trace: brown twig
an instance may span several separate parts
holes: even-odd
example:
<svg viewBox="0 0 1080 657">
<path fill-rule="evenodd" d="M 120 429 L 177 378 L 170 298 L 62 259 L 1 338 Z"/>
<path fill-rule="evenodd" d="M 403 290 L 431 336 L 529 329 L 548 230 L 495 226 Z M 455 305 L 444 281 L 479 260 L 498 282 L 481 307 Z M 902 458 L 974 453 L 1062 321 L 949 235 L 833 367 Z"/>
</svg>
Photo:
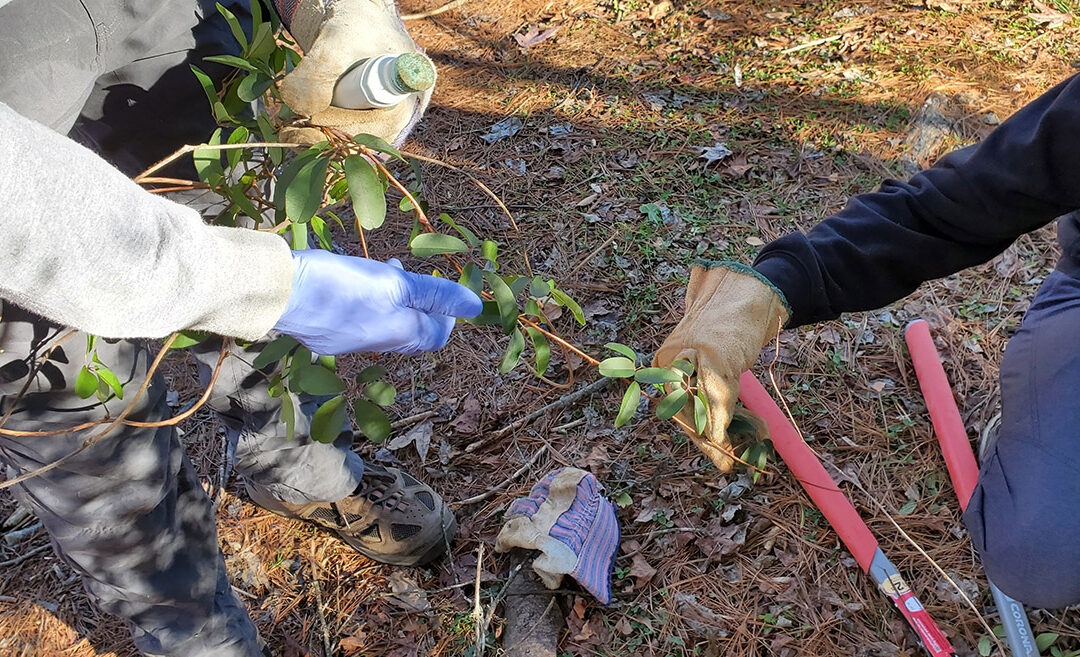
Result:
<svg viewBox="0 0 1080 657">
<path fill-rule="evenodd" d="M 49 549 L 51 547 L 50 543 L 45 545 L 39 546 L 23 554 L 11 559 L 1 562 L 0 563 L 0 568 L 2 568 L 16 565 L 25 561 L 36 555 Z"/>
<path fill-rule="evenodd" d="M 316 609 L 318 618 L 320 622 L 320 626 L 324 649 L 326 657 L 330 657 L 333 653 L 333 647 L 331 639 L 327 620 L 325 615 L 317 562 L 315 544 L 315 539 L 311 538 L 311 557 L 312 575 L 311 584 L 316 600 Z"/>
<path fill-rule="evenodd" d="M 141 386 L 124 410 L 101 431 L 83 442 L 77 449 L 44 466 L 0 483 L 0 490 L 45 473 L 54 469 L 71 458 L 83 452 L 99 442 L 117 427 L 125 423 L 126 417 L 134 410 L 135 406 L 145 392 L 154 374 L 160 365 L 171 345 L 180 334 L 174 334 L 166 340 L 151 365 Z M 224 340 L 222 348 L 222 352 L 213 376 L 207 389 L 199 403 L 208 399 L 227 352 L 228 340 Z M 164 426 L 181 421 L 174 418 L 160 423 L 148 423 L 142 426 Z M 187 417 L 197 406 L 193 408 L 177 417 Z M 71 428 L 58 433 L 72 433 Z"/>
<path fill-rule="evenodd" d="M 532 327 L 550 339 L 553 340 L 565 348 L 573 352 L 594 366 L 598 366 L 600 361 L 592 357 L 566 341 L 562 338 L 541 327 L 535 322 L 519 315 L 518 320 L 528 326 Z"/>
<path fill-rule="evenodd" d="M 419 202 L 386 168 L 382 163 L 376 152 L 360 144 L 359 147 L 360 151 L 370 159 L 375 165 L 387 178 L 390 183 L 399 190 L 412 205 L 417 214 L 419 222 L 431 229 L 431 224 Z"/>
<path fill-rule="evenodd" d="M 220 355 L 209 384 L 200 399 L 187 410 L 169 419 L 152 422 L 143 422 L 131 420 L 121 420 L 120 425 L 149 428 L 175 425 L 193 415 L 209 398 L 217 379 L 225 359 L 229 354 L 227 350 L 228 343 L 224 342 Z M 104 418 L 60 430 L 46 431 L 28 431 L 12 430 L 0 428 L 0 435 L 8 435 L 18 437 L 46 437 L 78 432 L 96 426 L 117 421 L 109 418 Z M 147 374 L 147 381 L 153 373 L 155 368 L 151 368 Z"/>
<path fill-rule="evenodd" d="M 360 224 L 359 218 L 356 219 L 358 233 L 362 248 L 363 254 L 365 258 L 370 258 L 370 257 L 363 228 Z"/>
<path fill-rule="evenodd" d="M 453 502 L 449 505 L 454 509 L 484 501 L 491 497 L 501 489 L 511 483 L 535 465 L 542 455 L 546 453 L 548 446 L 544 444 L 524 465 L 500 483 L 492 487 L 485 492 L 457 502 Z"/>
<path fill-rule="evenodd" d="M 249 142 L 251 143 L 212 145 L 208 144 L 186 145 L 151 166 L 133 179 L 135 183 L 140 183 L 151 174 L 155 172 L 184 155 L 199 150 L 214 150 L 219 151 L 252 148 L 271 148 L 276 147 L 297 149 L 305 146 L 291 143 L 277 142 Z"/>
<path fill-rule="evenodd" d="M 194 185 L 177 185 L 179 186 L 174 186 L 162 188 L 157 188 L 146 190 L 148 192 L 152 194 L 157 194 L 181 191 L 188 191 L 200 188 Z"/>
<path fill-rule="evenodd" d="M 425 411 L 420 413 L 405 417 L 395 421 L 390 424 L 392 429 L 397 429 L 418 423 L 435 416 L 438 415 L 438 411 Z"/>
<path fill-rule="evenodd" d="M 199 181 L 168 177 L 145 177 L 138 181 L 142 184 L 160 184 L 183 185 L 193 186 L 206 185 L 206 184 Z"/>
<path fill-rule="evenodd" d="M 464 170 L 446 162 L 436 159 L 411 153 L 407 153 L 403 152 L 402 155 L 409 158 L 443 167 L 462 174 L 478 187 L 482 192 L 494 201 L 507 217 L 514 229 L 519 230 L 513 215 L 503 201 L 482 182 Z"/>
<path fill-rule="evenodd" d="M 528 414 L 506 426 L 468 445 L 465 449 L 465 453 L 471 453 L 492 441 L 497 440 L 537 418 L 551 411 L 564 408 L 587 396 L 599 391 L 608 386 L 613 379 L 607 378 L 602 378 L 587 385 L 572 393 L 562 396 L 557 400 L 540 408 Z"/>
<path fill-rule="evenodd" d="M 476 642 L 475 646 L 474 655 L 478 656 L 483 654 L 486 643 L 486 634 L 484 631 L 484 616 L 482 606 L 480 601 L 481 589 L 481 579 L 484 554 L 484 543 L 480 542 L 478 550 L 474 594 L 474 603 L 473 616 L 475 631 L 475 638 Z"/>
<path fill-rule="evenodd" d="M 418 13 L 402 15 L 401 18 L 402 21 L 409 21 L 427 18 L 439 15 L 462 5 L 463 5 L 471 0 L 451 0 L 451 1 L 437 8 L 427 11 Z"/>
</svg>

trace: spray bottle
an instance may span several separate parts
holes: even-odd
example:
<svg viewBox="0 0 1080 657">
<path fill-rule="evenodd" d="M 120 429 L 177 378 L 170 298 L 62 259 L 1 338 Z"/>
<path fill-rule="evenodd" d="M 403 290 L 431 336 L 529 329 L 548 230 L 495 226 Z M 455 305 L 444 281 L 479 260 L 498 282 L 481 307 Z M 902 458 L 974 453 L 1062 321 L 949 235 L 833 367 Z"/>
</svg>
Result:
<svg viewBox="0 0 1080 657">
<path fill-rule="evenodd" d="M 339 80 L 335 88 L 333 99 L 333 106 L 348 109 L 367 109 L 392 107 L 407 99 L 410 95 L 428 90 L 434 85 L 436 74 L 430 59 L 421 53 L 412 52 L 401 54 L 385 54 L 358 61 Z"/>
</svg>

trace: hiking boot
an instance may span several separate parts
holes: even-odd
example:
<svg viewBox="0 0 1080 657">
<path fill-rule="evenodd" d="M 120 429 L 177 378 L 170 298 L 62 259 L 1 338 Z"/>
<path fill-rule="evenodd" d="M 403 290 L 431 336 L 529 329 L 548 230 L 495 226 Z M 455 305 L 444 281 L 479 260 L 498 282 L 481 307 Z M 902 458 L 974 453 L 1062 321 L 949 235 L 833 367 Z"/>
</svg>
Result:
<svg viewBox="0 0 1080 657">
<path fill-rule="evenodd" d="M 333 531 L 360 553 L 380 563 L 403 566 L 423 565 L 440 556 L 457 530 L 457 523 L 451 511 L 435 491 L 400 469 L 380 466 L 365 461 L 361 482 L 351 496 L 336 502 L 315 502 L 303 504 L 294 504 L 277 500 L 266 487 L 244 479 L 249 498 L 258 506 L 284 517 L 308 520 Z"/>
</svg>

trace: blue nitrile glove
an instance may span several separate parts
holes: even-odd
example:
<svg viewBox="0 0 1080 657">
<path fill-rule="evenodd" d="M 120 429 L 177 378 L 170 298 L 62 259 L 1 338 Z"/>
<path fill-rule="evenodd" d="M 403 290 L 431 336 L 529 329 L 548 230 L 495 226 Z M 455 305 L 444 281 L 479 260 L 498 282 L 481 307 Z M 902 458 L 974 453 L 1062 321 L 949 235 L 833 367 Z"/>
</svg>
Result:
<svg viewBox="0 0 1080 657">
<path fill-rule="evenodd" d="M 294 265 L 293 288 L 285 311 L 273 329 L 293 337 L 317 354 L 332 355 L 355 352 L 394 352 L 406 354 L 437 350 L 445 345 L 457 318 L 473 318 L 483 310 L 480 298 L 467 288 L 453 281 L 404 271 L 399 261 L 393 259 L 386 263 L 364 258 L 338 255 L 324 250 L 293 251 Z"/>
<path fill-rule="evenodd" d="M 495 551 L 504 552 L 514 547 L 539 550 L 543 553 L 533 561 L 533 568 L 547 587 L 553 589 L 558 587 L 564 574 L 569 574 L 604 605 L 612 603 L 611 577 L 620 534 L 613 504 L 602 495 L 602 486 L 593 474 L 573 467 L 554 470 L 533 486 L 528 497 L 515 499 L 507 513 L 507 519 L 496 538 Z"/>
</svg>

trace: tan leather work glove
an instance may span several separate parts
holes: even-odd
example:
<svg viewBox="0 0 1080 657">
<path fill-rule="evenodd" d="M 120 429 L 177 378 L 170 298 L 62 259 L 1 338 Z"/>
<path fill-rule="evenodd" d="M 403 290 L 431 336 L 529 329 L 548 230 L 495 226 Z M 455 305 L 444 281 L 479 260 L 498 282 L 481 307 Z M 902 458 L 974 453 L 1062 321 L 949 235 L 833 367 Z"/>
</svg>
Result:
<svg viewBox="0 0 1080 657">
<path fill-rule="evenodd" d="M 411 94 L 406 100 L 390 108 L 351 110 L 331 106 L 335 86 L 339 78 L 358 61 L 385 54 L 418 53 L 420 49 L 406 32 L 394 0 L 298 0 L 291 15 L 283 15 L 291 33 L 305 53 L 301 63 L 281 81 L 279 88 L 282 98 L 295 113 L 309 117 L 311 125 L 338 129 L 351 136 L 360 133 L 371 134 L 399 147 L 421 117 L 429 102 L 433 87 L 424 92 Z M 291 127 L 281 130 L 282 138 L 293 143 L 314 143 L 327 139 L 319 129 L 307 127 Z"/>
<path fill-rule="evenodd" d="M 780 291 L 752 268 L 736 262 L 712 261 L 693 266 L 687 290 L 685 316 L 657 352 L 653 362 L 656 367 L 668 367 L 676 360 L 687 360 L 694 364 L 698 388 L 705 393 L 709 414 L 704 436 L 688 431 L 689 436 L 722 472 L 730 471 L 734 461 L 727 431 L 739 393 L 739 376 L 756 361 L 761 350 L 788 319 L 790 310 Z M 685 408 L 681 416 L 691 427 L 695 424 Z"/>
</svg>

